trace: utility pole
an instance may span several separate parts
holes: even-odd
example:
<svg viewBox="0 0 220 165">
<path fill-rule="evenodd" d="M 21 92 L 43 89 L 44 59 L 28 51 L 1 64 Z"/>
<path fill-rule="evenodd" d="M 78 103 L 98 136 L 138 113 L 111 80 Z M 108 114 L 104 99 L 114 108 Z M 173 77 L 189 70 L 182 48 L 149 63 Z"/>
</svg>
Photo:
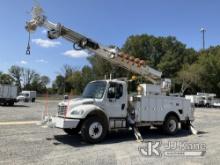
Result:
<svg viewBox="0 0 220 165">
<path fill-rule="evenodd" d="M 205 35 L 206 29 L 205 28 L 201 28 L 200 31 L 202 34 L 202 40 L 203 50 L 205 50 Z"/>
</svg>

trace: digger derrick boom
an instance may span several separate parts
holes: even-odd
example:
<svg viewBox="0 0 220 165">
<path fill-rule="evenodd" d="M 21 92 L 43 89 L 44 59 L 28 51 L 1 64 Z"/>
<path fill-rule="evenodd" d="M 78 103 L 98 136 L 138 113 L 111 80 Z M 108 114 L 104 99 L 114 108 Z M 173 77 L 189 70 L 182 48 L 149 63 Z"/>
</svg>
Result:
<svg viewBox="0 0 220 165">
<path fill-rule="evenodd" d="M 38 28 L 36 27 L 42 26 L 48 29 L 48 38 L 51 39 L 55 39 L 59 37 L 62 37 L 83 49 L 86 49 L 94 53 L 104 59 L 116 65 L 134 73 L 140 75 L 155 84 L 159 84 L 161 80 L 161 77 L 162 73 L 146 65 L 145 61 L 139 59 L 122 52 L 116 50 L 102 45 L 90 39 L 85 36 L 78 33 L 58 23 L 58 24 L 53 23 L 47 20 L 47 17 L 42 14 L 42 9 L 38 7 L 34 7 L 32 11 L 32 20 L 26 23 L 26 30 L 30 32 L 34 31 Z"/>
</svg>

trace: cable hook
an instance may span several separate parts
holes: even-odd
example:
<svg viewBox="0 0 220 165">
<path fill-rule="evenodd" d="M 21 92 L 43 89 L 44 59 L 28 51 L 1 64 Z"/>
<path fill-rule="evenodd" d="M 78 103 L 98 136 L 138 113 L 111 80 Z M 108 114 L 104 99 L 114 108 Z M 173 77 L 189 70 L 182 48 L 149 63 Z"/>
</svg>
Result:
<svg viewBox="0 0 220 165">
<path fill-rule="evenodd" d="M 28 42 L 26 51 L 26 55 L 30 55 L 31 51 L 30 53 L 31 46 L 30 48 L 30 32 L 29 30 Z"/>
</svg>

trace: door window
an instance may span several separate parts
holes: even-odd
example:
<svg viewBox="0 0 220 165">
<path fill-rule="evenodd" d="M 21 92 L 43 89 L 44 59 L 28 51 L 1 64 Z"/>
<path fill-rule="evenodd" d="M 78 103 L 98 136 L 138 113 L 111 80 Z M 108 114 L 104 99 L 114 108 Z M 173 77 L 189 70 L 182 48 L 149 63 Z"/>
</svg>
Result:
<svg viewBox="0 0 220 165">
<path fill-rule="evenodd" d="M 123 96 L 123 85 L 121 84 L 111 82 L 108 90 L 108 98 L 114 99 L 112 98 L 119 99 Z"/>
</svg>

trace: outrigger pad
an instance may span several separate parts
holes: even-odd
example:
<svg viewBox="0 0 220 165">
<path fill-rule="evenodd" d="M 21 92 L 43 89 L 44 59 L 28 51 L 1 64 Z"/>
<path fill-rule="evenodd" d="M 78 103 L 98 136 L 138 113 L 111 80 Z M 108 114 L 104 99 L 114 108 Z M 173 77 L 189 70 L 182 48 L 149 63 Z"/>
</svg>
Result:
<svg viewBox="0 0 220 165">
<path fill-rule="evenodd" d="M 190 130 L 192 134 L 197 135 L 198 133 L 198 132 L 190 122 Z"/>
<path fill-rule="evenodd" d="M 135 136 L 137 140 L 135 141 L 139 142 L 143 142 L 143 139 L 137 127 L 133 127 L 134 133 Z"/>
</svg>

